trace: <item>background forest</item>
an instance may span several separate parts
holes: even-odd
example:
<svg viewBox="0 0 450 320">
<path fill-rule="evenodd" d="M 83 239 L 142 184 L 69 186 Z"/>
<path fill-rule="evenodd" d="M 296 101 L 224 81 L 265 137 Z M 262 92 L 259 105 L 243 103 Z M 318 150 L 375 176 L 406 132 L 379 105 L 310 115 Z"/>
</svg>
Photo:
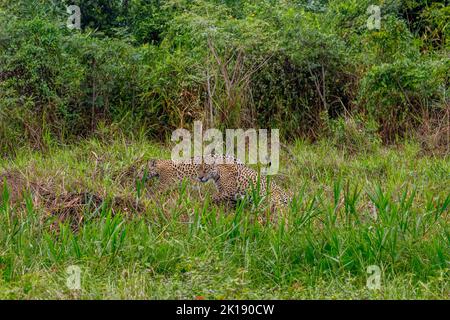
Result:
<svg viewBox="0 0 450 320">
<path fill-rule="evenodd" d="M 342 144 L 346 138 L 393 143 L 400 137 L 415 135 L 427 149 L 448 151 L 449 125 L 448 85 L 450 65 L 448 25 L 450 10 L 445 1 L 392 0 L 388 1 L 345 0 L 335 1 L 231 1 L 146 0 L 114 1 L 93 0 L 51 1 L 3 1 L 0 6 L 0 150 L 5 155 L 11 154 L 17 146 L 29 144 L 42 150 L 50 140 L 66 142 L 95 134 L 101 128 L 111 126 L 128 134 L 140 134 L 159 139 L 163 138 L 175 128 L 188 127 L 194 119 L 203 120 L 206 126 L 222 128 L 244 127 L 280 128 L 286 139 L 301 137 L 315 140 L 322 136 L 337 139 Z M 81 7 L 81 31 L 67 29 L 68 14 L 65 7 L 72 3 Z M 371 15 L 369 5 L 381 5 L 381 29 L 369 30 L 367 23 Z"/>
<path fill-rule="evenodd" d="M 448 299 L 450 295 L 450 169 L 449 34 L 450 8 L 447 1 L 397 0 L 0 0 L 0 299 L 412 299 Z M 202 120 L 204 128 L 280 128 L 282 145 L 279 173 L 272 178 L 293 197 L 285 213 L 290 226 L 254 223 L 259 216 L 271 214 L 257 197 L 233 207 L 211 204 L 211 194 L 216 191 L 213 184 L 183 183 L 164 193 L 158 191 L 158 179 L 141 179 L 150 158 L 170 158 L 170 133 L 178 128 L 192 129 L 193 120 Z M 71 4 L 81 8 L 81 29 L 68 28 L 72 12 L 66 9 Z M 376 23 L 376 5 L 380 8 L 379 29 Z M 80 281 L 74 286 L 69 280 L 76 276 Z"/>
</svg>

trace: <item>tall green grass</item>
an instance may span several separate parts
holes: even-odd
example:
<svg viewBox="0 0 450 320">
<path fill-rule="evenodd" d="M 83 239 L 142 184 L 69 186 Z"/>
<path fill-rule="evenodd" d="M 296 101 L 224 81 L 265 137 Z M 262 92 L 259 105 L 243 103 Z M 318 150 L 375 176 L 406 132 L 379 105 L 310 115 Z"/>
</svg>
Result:
<svg viewBox="0 0 450 320">
<path fill-rule="evenodd" d="M 3 171 L 17 168 L 31 181 L 50 181 L 61 188 L 62 179 L 66 189 L 77 190 L 88 188 L 106 196 L 131 195 L 147 209 L 140 213 L 113 213 L 109 206 L 103 204 L 96 214 L 86 211 L 84 221 L 77 231 L 67 222 L 62 222 L 57 229 L 51 228 L 52 220 L 42 206 L 35 206 L 30 193 L 18 204 L 11 203 L 9 186 L 3 186 L 0 207 L 0 298 L 193 298 L 199 296 L 213 298 L 448 298 L 449 291 L 450 231 L 449 219 L 450 193 L 448 181 L 449 159 L 422 157 L 414 144 L 407 144 L 402 148 L 380 148 L 371 153 L 350 156 L 325 144 L 310 145 L 299 142 L 293 146 L 297 161 L 282 159 L 281 174 L 276 181 L 295 195 L 288 211 L 289 227 L 255 224 L 255 216 L 266 213 L 258 204 L 241 201 L 235 209 L 212 205 L 209 195 L 216 190 L 208 183 L 198 190 L 188 181 L 164 194 L 152 193 L 158 181 L 152 181 L 145 187 L 132 176 L 124 182 L 120 174 L 142 158 L 168 155 L 167 151 L 142 141 L 127 143 L 120 141 L 110 144 L 92 140 L 73 148 L 57 148 L 45 155 L 24 150 L 16 159 L 2 162 Z M 366 287 L 367 267 L 377 265 L 382 270 L 380 290 L 370 290 Z M 71 290 L 66 286 L 67 268 L 72 265 L 81 267 L 81 290 Z M 99 159 L 96 166 L 91 165 L 93 151 Z"/>
</svg>

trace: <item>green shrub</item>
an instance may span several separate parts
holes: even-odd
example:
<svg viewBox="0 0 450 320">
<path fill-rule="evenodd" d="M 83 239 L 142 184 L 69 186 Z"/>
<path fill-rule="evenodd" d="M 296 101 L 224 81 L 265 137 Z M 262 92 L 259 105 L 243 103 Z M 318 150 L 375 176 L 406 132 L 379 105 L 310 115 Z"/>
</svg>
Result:
<svg viewBox="0 0 450 320">
<path fill-rule="evenodd" d="M 447 102 L 445 93 L 447 88 L 449 63 L 447 58 L 438 59 L 420 60 L 414 61 L 407 59 L 372 67 L 362 80 L 359 100 L 359 104 L 380 123 L 382 136 L 388 140 L 392 140 L 399 134 L 405 133 L 406 129 L 412 129 L 420 123 L 421 113 L 438 111 L 444 109 Z"/>
<path fill-rule="evenodd" d="M 17 146 L 28 144 L 43 149 L 48 141 L 66 141 L 95 133 L 99 125 L 110 125 L 129 134 L 140 132 L 163 139 L 175 128 L 190 126 L 194 120 L 202 120 L 206 125 L 220 128 L 241 127 L 280 128 L 283 136 L 290 139 L 300 136 L 315 139 L 332 129 L 340 130 L 331 121 L 351 113 L 369 121 L 376 121 L 385 143 L 391 141 L 397 136 L 416 130 L 423 111 L 436 115 L 448 106 L 448 58 L 446 18 L 449 10 L 439 0 L 424 4 L 418 1 L 356 1 L 352 0 L 306 1 L 258 1 L 185 0 L 155 1 L 151 0 L 111 1 L 74 1 L 82 8 L 82 31 L 68 30 L 65 25 L 68 16 L 64 6 L 70 2 L 20 1 L 0 3 L 0 147 L 2 154 L 9 153 Z M 381 30 L 367 29 L 368 5 L 381 5 Z"/>
<path fill-rule="evenodd" d="M 61 137 L 65 129 L 59 120 L 64 118 L 63 110 L 73 97 L 81 93 L 81 87 L 83 68 L 65 49 L 64 43 L 65 35 L 63 31 L 54 24 L 40 18 L 36 18 L 29 21 L 13 19 L 9 21 L 3 21 L 1 32 L 1 40 L 2 53 L 0 57 L 1 76 L 0 80 L 0 100 L 1 106 L 0 113 L 3 135 L 8 132 L 9 139 L 23 135 L 22 140 L 29 140 L 34 146 L 42 147 L 44 133 L 51 132 Z M 6 144 L 15 144 L 14 140 Z"/>
</svg>

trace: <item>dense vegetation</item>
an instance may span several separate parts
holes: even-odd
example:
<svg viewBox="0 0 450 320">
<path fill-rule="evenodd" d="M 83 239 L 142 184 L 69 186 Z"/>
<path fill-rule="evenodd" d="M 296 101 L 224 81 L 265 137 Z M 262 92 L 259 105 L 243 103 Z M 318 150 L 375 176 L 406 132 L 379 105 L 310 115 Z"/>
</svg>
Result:
<svg viewBox="0 0 450 320">
<path fill-rule="evenodd" d="M 450 278 L 450 182 L 449 27 L 450 10 L 445 1 L 395 0 L 63 0 L 0 0 L 0 298 L 448 298 Z M 268 212 L 256 202 L 242 203 L 235 209 L 211 204 L 212 185 L 183 184 L 163 194 L 156 193 L 157 179 L 145 184 L 139 179 L 148 158 L 169 157 L 168 138 L 174 128 L 190 128 L 193 120 L 202 120 L 205 127 L 230 128 L 280 128 L 284 144 L 277 183 L 294 195 L 288 211 L 289 227 L 255 224 L 255 216 Z M 81 8 L 81 30 L 67 28 L 66 6 L 74 4 Z M 67 266 L 80 266 L 82 290 L 71 290 L 66 286 Z M 367 289 L 368 267 L 375 265 L 381 269 L 381 288 L 374 290 Z M 381 6 L 381 29 L 368 29 L 369 5 Z"/>
<path fill-rule="evenodd" d="M 419 135 L 425 147 L 435 150 L 448 146 L 449 105 L 448 100 L 449 62 L 448 23 L 450 10 L 445 1 L 394 0 L 386 1 L 351 0 L 293 1 L 148 0 L 112 1 L 95 0 L 41 1 L 3 1 L 0 8 L 0 149 L 3 154 L 11 154 L 17 146 L 29 144 L 43 150 L 51 140 L 67 142 L 79 137 L 92 135 L 100 127 L 111 124 L 127 133 L 142 132 L 151 137 L 163 137 L 175 128 L 188 125 L 195 119 L 202 119 L 208 127 L 279 127 L 286 138 L 305 137 L 314 140 L 337 130 L 346 131 L 344 118 L 350 118 L 363 139 L 370 137 L 390 143 L 401 137 Z M 67 29 L 68 4 L 78 4 L 81 9 L 81 31 Z M 367 7 L 378 3 L 381 7 L 381 29 L 369 30 Z"/>
<path fill-rule="evenodd" d="M 214 186 L 207 184 L 199 189 L 189 183 L 162 194 L 154 193 L 158 182 L 154 180 L 146 190 L 135 185 L 136 165 L 151 157 L 167 156 L 171 152 L 145 140 L 132 142 L 125 140 L 113 142 L 93 139 L 75 147 L 50 149 L 48 157 L 40 152 L 23 151 L 12 161 L 0 162 L 9 174 L 1 176 L 9 185 L 0 192 L 0 299 L 9 298 L 188 298 L 266 298 L 415 299 L 419 298 L 448 299 L 450 291 L 449 214 L 450 201 L 448 179 L 450 164 L 448 160 L 420 155 L 420 146 L 406 143 L 400 151 L 396 148 L 380 148 L 370 153 L 351 156 L 322 142 L 314 145 L 299 142 L 292 146 L 292 153 L 298 157 L 296 163 L 283 158 L 282 169 L 290 175 L 277 179 L 281 185 L 296 194 L 288 214 L 291 223 L 288 230 L 252 222 L 256 215 L 266 214 L 263 208 L 249 204 L 237 208 L 234 212 L 225 207 L 212 205 L 209 198 Z M 68 267 L 73 265 L 81 268 L 81 290 L 70 290 L 66 285 Z M 372 290 L 366 287 L 368 267 L 373 265 L 380 267 L 380 289 Z M 16 200 L 25 184 L 31 192 Z"/>
</svg>

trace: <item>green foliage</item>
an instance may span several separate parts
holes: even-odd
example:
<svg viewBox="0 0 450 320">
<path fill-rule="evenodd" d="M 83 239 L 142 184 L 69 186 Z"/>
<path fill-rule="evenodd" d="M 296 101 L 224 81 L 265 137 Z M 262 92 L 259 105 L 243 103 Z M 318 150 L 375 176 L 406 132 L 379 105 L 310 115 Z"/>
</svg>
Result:
<svg viewBox="0 0 450 320">
<path fill-rule="evenodd" d="M 1 105 L 0 114 L 0 136 L 4 137 L 3 141 L 10 141 L 0 147 L 10 149 L 19 142 L 29 142 L 42 148 L 42 141 L 45 131 L 49 130 L 60 136 L 63 129 L 59 127 L 59 120 L 62 116 L 61 111 L 68 106 L 74 97 L 83 94 L 80 87 L 82 79 L 83 69 L 67 51 L 64 44 L 65 32 L 54 24 L 40 18 L 36 18 L 28 21 L 24 20 L 12 19 L 8 21 L 8 17 L 2 17 L 1 41 L 2 53 L 0 60 L 1 69 L 0 96 Z"/>
<path fill-rule="evenodd" d="M 410 126 L 418 125 L 421 121 L 418 117 L 423 110 L 438 110 L 445 107 L 447 87 L 443 84 L 448 83 L 448 72 L 450 65 L 447 58 L 424 61 L 420 60 L 412 61 L 408 59 L 399 60 L 389 64 L 382 64 L 371 69 L 361 81 L 360 100 L 369 114 L 381 124 L 381 129 L 384 136 L 393 139 L 399 132 L 403 132 Z"/>
<path fill-rule="evenodd" d="M 84 29 L 88 28 L 98 30 L 109 36 L 113 36 L 119 27 L 124 27 L 126 22 L 125 20 L 127 14 L 129 1 L 119 1 L 97 0 L 64 0 L 61 4 L 66 6 L 75 5 L 79 6 L 81 13 L 81 28 Z"/>
<path fill-rule="evenodd" d="M 448 47 L 449 33 L 448 26 L 450 15 L 450 8 L 448 5 L 448 1 L 442 0 L 423 1 L 411 0 L 404 0 L 402 10 L 403 16 L 409 24 L 413 32 L 418 34 L 423 41 L 423 49 L 432 50 L 436 48 Z"/>
<path fill-rule="evenodd" d="M 102 205 L 97 213 L 86 207 L 82 222 L 76 231 L 63 221 L 56 230 L 51 228 L 53 220 L 44 203 L 34 202 L 30 196 L 13 201 L 15 190 L 0 183 L 0 298 L 48 298 L 124 298 L 133 299 L 194 298 L 199 295 L 211 299 L 269 298 L 276 299 L 311 298 L 369 299 L 446 299 L 448 295 L 450 253 L 448 249 L 450 194 L 447 178 L 450 164 L 446 159 L 419 155 L 417 145 L 406 144 L 400 148 L 373 147 L 370 153 L 349 153 L 324 142 L 312 145 L 300 141 L 292 145 L 292 152 L 297 158 L 296 162 L 282 161 L 281 172 L 289 175 L 283 183 L 284 188 L 294 192 L 294 199 L 287 211 L 289 227 L 259 224 L 254 217 L 267 213 L 260 210 L 258 197 L 234 209 L 213 205 L 209 201 L 208 183 L 199 190 L 192 188 L 193 183 L 184 183 L 163 194 L 155 193 L 153 182 L 140 190 L 142 210 L 131 214 Z M 49 155 L 22 150 L 12 162 L 0 161 L 3 172 L 22 172 L 28 182 L 43 184 L 52 193 L 59 189 L 88 188 L 97 194 L 128 195 L 134 199 L 136 194 L 134 174 L 123 180 L 128 167 L 140 159 L 160 157 L 162 150 L 167 156 L 170 151 L 144 141 L 88 140 L 74 147 L 52 148 Z M 82 291 L 75 292 L 66 288 L 67 266 L 80 266 Z M 367 269 L 372 264 L 381 268 L 381 290 L 370 290 L 366 287 Z M 96 165 L 92 165 L 93 155 L 101 155 Z"/>
<path fill-rule="evenodd" d="M 119 1 L 82 0 L 73 2 L 81 6 L 82 31 L 70 30 L 65 27 L 68 16 L 64 6 L 69 2 L 27 1 L 5 2 L 0 5 L 0 138 L 1 154 L 11 154 L 17 146 L 29 144 L 43 150 L 51 140 L 69 142 L 78 137 L 94 134 L 101 127 L 111 125 L 127 133 L 144 132 L 149 136 L 162 139 L 175 128 L 190 126 L 193 120 L 202 120 L 207 125 L 221 128 L 238 127 L 278 127 L 285 138 L 292 139 L 299 136 L 315 139 L 332 123 L 323 117 L 334 120 L 346 116 L 346 112 L 359 113 L 369 121 L 376 121 L 383 141 L 394 141 L 397 136 L 415 132 L 431 113 L 435 119 L 442 118 L 448 108 L 448 44 L 448 8 L 440 1 L 343 1 L 295 1 L 141 0 Z M 367 29 L 368 6 L 377 3 L 381 8 L 381 30 Z"/>
<path fill-rule="evenodd" d="M 138 43 L 148 43 L 157 44 L 162 40 L 170 22 L 173 18 L 173 11 L 170 5 L 165 3 L 165 1 L 155 0 L 149 0 L 145 1 L 141 0 L 132 0 L 129 4 L 129 8 L 127 12 L 127 20 L 131 34 L 132 34 Z"/>
</svg>

